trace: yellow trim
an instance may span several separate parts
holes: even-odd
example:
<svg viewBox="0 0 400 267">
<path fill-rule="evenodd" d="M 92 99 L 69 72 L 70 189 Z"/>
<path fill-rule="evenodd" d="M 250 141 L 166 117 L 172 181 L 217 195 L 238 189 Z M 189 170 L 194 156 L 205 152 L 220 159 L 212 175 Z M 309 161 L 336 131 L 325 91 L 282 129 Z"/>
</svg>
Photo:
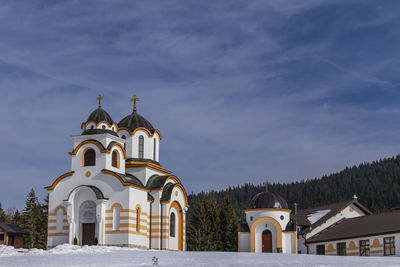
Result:
<svg viewBox="0 0 400 267">
<path fill-rule="evenodd" d="M 275 219 L 267 217 L 264 217 L 257 219 L 253 224 L 251 228 L 251 252 L 255 252 L 255 231 L 257 227 L 260 223 L 267 222 L 268 222 L 272 223 L 275 227 L 276 229 L 277 249 L 282 249 L 282 230 L 280 225 Z"/>
<path fill-rule="evenodd" d="M 46 229 L 51 230 L 56 230 L 56 226 L 48 226 L 48 228 Z"/>
<path fill-rule="evenodd" d="M 151 239 L 157 239 L 155 238 L 159 239 L 160 238 L 165 239 L 169 239 L 169 236 L 167 235 L 159 236 L 161 235 L 155 235 L 153 236 L 152 234 Z"/>
<path fill-rule="evenodd" d="M 272 208 L 258 208 L 254 209 L 248 209 L 244 210 L 245 212 L 252 211 L 266 210 L 275 211 L 283 211 L 290 212 L 293 210 L 288 209 Z"/>
<path fill-rule="evenodd" d="M 101 153 L 106 153 L 107 151 L 107 150 L 102 148 L 99 144 L 99 141 L 90 140 L 86 140 L 82 142 L 74 149 L 74 151 L 73 152 L 69 152 L 70 155 L 76 155 L 80 148 L 85 145 L 88 144 L 93 144 L 98 148 Z"/>
<path fill-rule="evenodd" d="M 60 176 L 55 180 L 51 186 L 48 186 L 44 188 L 49 191 L 55 190 L 54 189 L 59 182 L 63 179 L 68 177 L 73 176 L 74 172 L 75 171 L 68 173 Z"/>
<path fill-rule="evenodd" d="M 179 251 L 183 251 L 183 213 L 179 211 L 182 211 L 182 208 L 178 201 L 173 201 L 171 205 L 170 206 L 168 214 L 168 219 L 171 213 L 171 209 L 174 208 L 177 210 L 179 222 L 178 223 L 178 249 Z M 167 232 L 168 237 L 169 236 L 169 232 Z"/>
<path fill-rule="evenodd" d="M 128 161 L 130 162 L 125 162 L 126 166 L 126 168 L 134 168 L 147 167 L 154 170 L 167 174 L 172 174 L 172 172 L 164 169 L 160 166 L 156 164 L 149 162 L 140 162 Z"/>
<path fill-rule="evenodd" d="M 152 218 L 157 219 L 168 219 L 168 216 L 153 215 Z"/>
<path fill-rule="evenodd" d="M 185 190 L 183 186 L 179 183 L 175 184 L 175 186 L 179 187 L 182 191 L 184 196 L 185 204 L 186 207 L 190 207 L 189 206 L 187 198 L 187 195 Z M 170 203 L 171 199 L 169 200 L 159 201 L 162 203 Z"/>
<path fill-rule="evenodd" d="M 147 233 L 143 233 L 130 230 L 120 230 L 116 231 L 106 231 L 103 233 L 108 234 L 117 234 L 126 233 L 140 235 L 144 236 L 149 237 Z"/>
<path fill-rule="evenodd" d="M 67 236 L 70 234 L 68 233 L 48 233 L 48 236 Z"/>
<path fill-rule="evenodd" d="M 333 252 L 332 253 L 336 252 L 336 250 L 331 242 L 330 244 L 329 242 L 327 249 L 326 248 L 325 252 L 329 253 Z"/>
<path fill-rule="evenodd" d="M 121 150 L 123 154 L 125 161 L 128 158 L 125 151 L 124 147 L 119 143 L 114 143 L 111 147 L 109 151 L 108 149 L 106 153 L 110 154 L 112 152 L 112 148 L 115 146 L 118 146 Z M 118 153 L 118 157 L 120 156 Z M 118 163 L 119 165 L 119 160 Z"/>
<path fill-rule="evenodd" d="M 124 127 L 119 127 L 117 131 L 118 132 L 124 130 L 128 132 L 129 134 L 133 136 L 136 132 L 141 130 L 145 131 L 148 135 L 149 137 L 153 137 L 155 133 L 156 134 L 157 133 L 159 137 L 159 140 L 162 140 L 162 136 L 159 130 L 155 130 L 154 134 L 153 134 L 147 129 L 143 127 L 140 127 L 136 128 L 132 133 L 128 128 Z"/>
<path fill-rule="evenodd" d="M 382 248 L 383 246 L 383 244 L 381 244 L 378 238 L 375 238 L 373 241 L 371 246 L 369 247 L 372 248 Z"/>
<path fill-rule="evenodd" d="M 53 213 L 49 213 L 48 216 L 57 216 L 57 213 L 58 209 L 62 209 L 63 211 L 63 216 L 66 216 L 67 214 L 67 212 L 64 206 L 60 205 L 55 208 Z"/>
<path fill-rule="evenodd" d="M 69 226 L 63 226 L 62 229 L 65 230 L 69 230 Z"/>
<path fill-rule="evenodd" d="M 48 220 L 48 223 L 56 223 L 58 221 L 56 220 Z"/>
<path fill-rule="evenodd" d="M 102 170 L 102 171 L 104 174 L 108 174 L 113 176 L 117 178 L 120 181 L 123 186 L 128 186 L 143 190 L 144 191 L 149 192 L 150 190 L 146 188 L 138 186 L 128 183 L 124 182 L 118 175 L 110 171 L 106 170 Z"/>
<path fill-rule="evenodd" d="M 346 251 L 354 250 L 358 250 L 360 248 L 358 247 L 357 247 L 354 241 L 350 241 L 348 248 L 346 248 Z"/>
<path fill-rule="evenodd" d="M 382 250 L 376 250 L 374 251 L 370 251 L 370 254 L 374 254 L 383 253 L 385 252 Z"/>
<path fill-rule="evenodd" d="M 134 223 L 120 223 L 120 227 L 126 227 L 134 229 L 136 228 L 136 224 Z M 141 230 L 147 231 L 148 230 L 147 226 L 143 225 L 140 225 Z M 105 228 L 112 228 L 113 225 L 111 224 L 105 224 Z M 136 230 L 135 232 L 137 232 Z"/>
</svg>

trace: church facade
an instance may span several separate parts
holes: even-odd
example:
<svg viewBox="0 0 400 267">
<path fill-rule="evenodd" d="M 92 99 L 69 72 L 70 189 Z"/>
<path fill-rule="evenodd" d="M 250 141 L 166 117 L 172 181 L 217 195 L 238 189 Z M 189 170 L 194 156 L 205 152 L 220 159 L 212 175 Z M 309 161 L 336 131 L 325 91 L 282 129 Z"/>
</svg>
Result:
<svg viewBox="0 0 400 267">
<path fill-rule="evenodd" d="M 81 126 L 83 132 L 79 135 L 73 136 L 73 148 L 70 153 L 71 159 L 71 171 L 58 177 L 50 186 L 46 187 L 49 193 L 48 244 L 49 248 L 65 243 L 83 245 L 109 245 L 133 247 L 148 249 L 179 250 L 186 250 L 186 212 L 188 208 L 186 191 L 179 178 L 161 166 L 159 162 L 159 150 L 162 137 L 160 131 L 156 130 L 149 121 L 136 112 L 136 96 L 134 97 L 134 111 L 118 123 L 114 122 L 111 117 L 101 106 L 102 97 L 99 95 L 99 107 L 91 113 L 89 117 Z"/>
</svg>

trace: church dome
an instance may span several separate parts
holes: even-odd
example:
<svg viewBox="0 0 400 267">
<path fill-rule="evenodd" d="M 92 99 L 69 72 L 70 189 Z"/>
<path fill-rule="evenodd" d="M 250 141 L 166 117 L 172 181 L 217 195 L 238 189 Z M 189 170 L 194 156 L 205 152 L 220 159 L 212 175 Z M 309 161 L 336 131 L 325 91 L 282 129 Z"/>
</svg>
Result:
<svg viewBox="0 0 400 267">
<path fill-rule="evenodd" d="M 252 198 L 249 204 L 249 209 L 273 208 L 280 209 L 288 209 L 288 205 L 285 199 L 284 199 L 278 194 L 267 191 L 256 194 L 253 198 Z"/>
<path fill-rule="evenodd" d="M 111 125 L 114 123 L 111 117 L 105 110 L 100 107 L 97 108 L 97 109 L 92 112 L 88 118 L 86 123 L 90 121 L 92 121 L 96 123 L 96 124 L 102 121 L 105 121 Z"/>
<path fill-rule="evenodd" d="M 141 127 L 145 128 L 151 132 L 152 134 L 156 131 L 155 130 L 151 123 L 146 119 L 135 111 L 132 111 L 134 112 L 124 118 L 118 123 L 118 127 L 120 128 L 124 127 L 128 129 L 132 132 L 137 128 Z"/>
</svg>

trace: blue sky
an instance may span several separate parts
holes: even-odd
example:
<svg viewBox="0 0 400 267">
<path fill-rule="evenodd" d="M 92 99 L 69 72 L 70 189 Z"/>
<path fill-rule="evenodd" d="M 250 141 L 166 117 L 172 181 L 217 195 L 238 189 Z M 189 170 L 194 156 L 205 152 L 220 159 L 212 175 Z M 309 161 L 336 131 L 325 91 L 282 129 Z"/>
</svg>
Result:
<svg viewBox="0 0 400 267">
<path fill-rule="evenodd" d="M 1 1 L 0 6 L 0 119 L 2 126 L 0 133 L 2 152 L 0 156 L 1 175 L 0 200 L 4 206 L 22 208 L 28 191 L 33 187 L 43 199 L 46 193 L 43 187 L 49 185 L 60 175 L 70 170 L 70 156 L 66 153 L 72 150 L 72 135 L 81 134 L 80 125 L 97 106 L 96 97 L 100 92 L 104 97 L 103 106 L 116 122 L 131 112 L 130 96 L 139 95 L 138 111 L 163 133 L 159 162 L 180 177 L 188 192 L 223 188 L 244 183 L 279 182 L 287 182 L 317 177 L 363 162 L 396 155 L 400 150 L 400 74 L 400 3 L 396 1 L 370 1 L 278 0 L 269 1 Z"/>
</svg>

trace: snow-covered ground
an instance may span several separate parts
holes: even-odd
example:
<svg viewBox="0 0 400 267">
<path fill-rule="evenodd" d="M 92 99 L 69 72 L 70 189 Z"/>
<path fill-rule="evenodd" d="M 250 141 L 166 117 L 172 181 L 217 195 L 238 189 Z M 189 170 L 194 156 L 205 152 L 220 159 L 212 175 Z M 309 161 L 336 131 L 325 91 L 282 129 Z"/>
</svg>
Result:
<svg viewBox="0 0 400 267">
<path fill-rule="evenodd" d="M 0 266 L 55 266 L 59 267 L 64 266 L 153 266 L 152 257 L 158 258 L 158 266 L 257 266 L 342 266 L 340 267 L 350 266 L 354 267 L 359 266 L 400 266 L 400 257 L 347 257 L 304 255 L 264 254 L 216 252 L 175 252 L 148 250 L 141 250 L 125 248 L 92 246 L 92 247 L 85 246 L 83 247 L 68 245 L 62 245 L 50 250 L 46 251 L 36 249 L 28 250 L 18 250 L 6 246 L 0 245 Z"/>
</svg>

